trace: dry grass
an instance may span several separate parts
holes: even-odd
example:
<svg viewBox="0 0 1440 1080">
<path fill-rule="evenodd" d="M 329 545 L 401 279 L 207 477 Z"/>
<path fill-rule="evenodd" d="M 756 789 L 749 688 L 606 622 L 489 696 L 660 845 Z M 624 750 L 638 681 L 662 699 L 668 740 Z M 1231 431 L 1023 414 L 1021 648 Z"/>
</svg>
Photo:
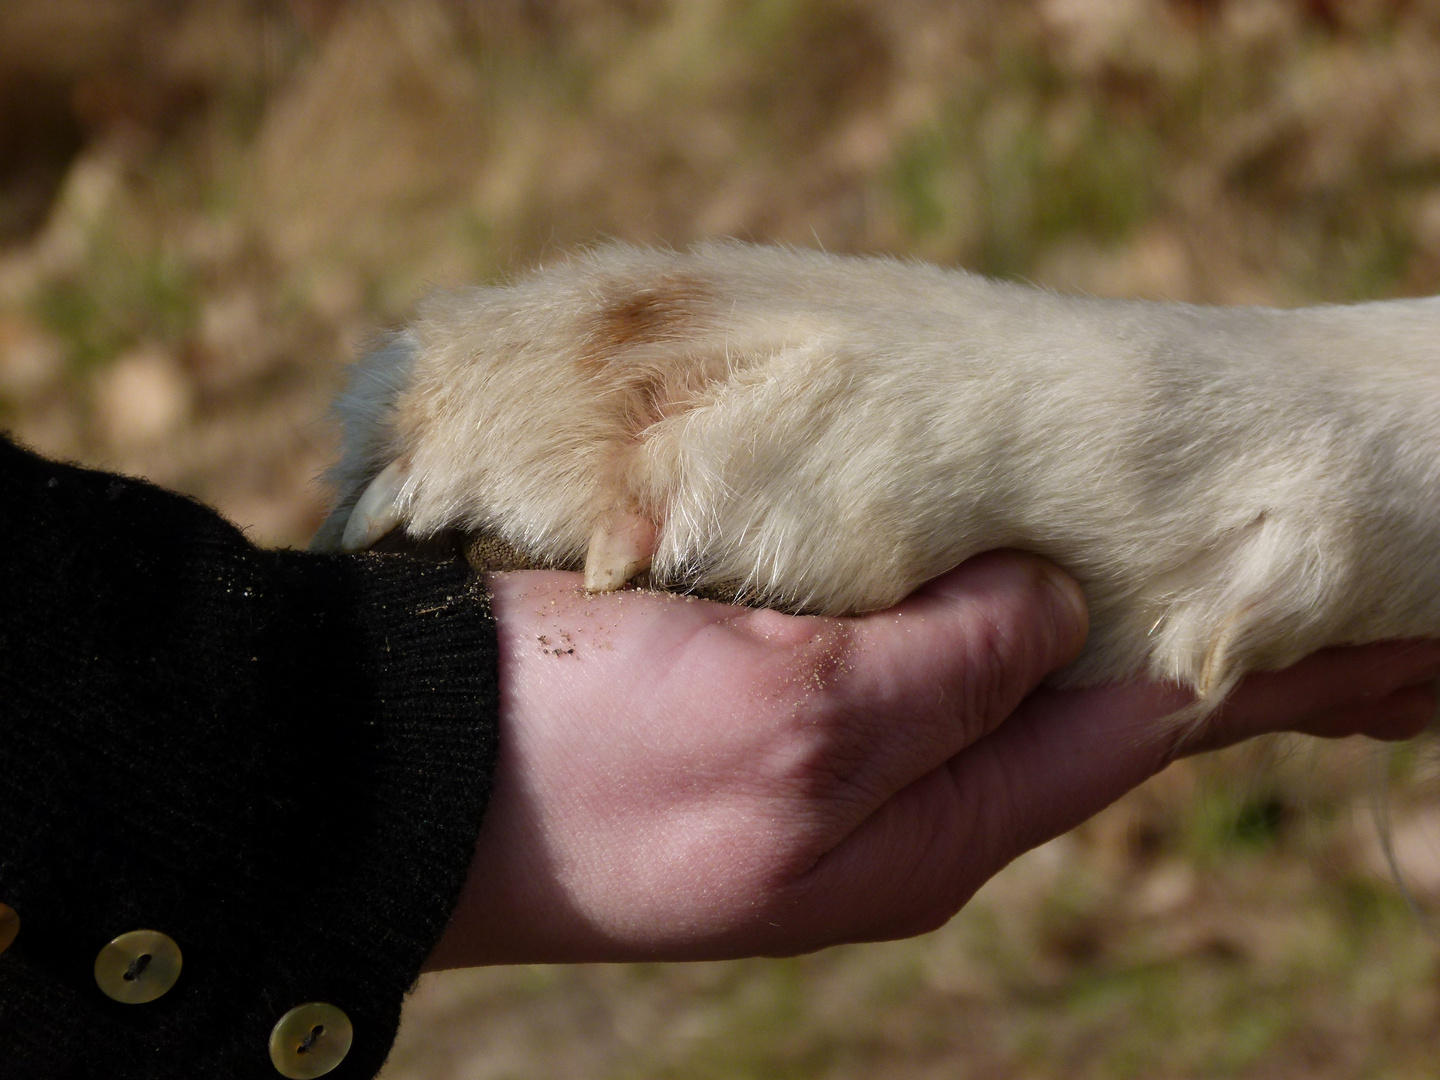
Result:
<svg viewBox="0 0 1440 1080">
<path fill-rule="evenodd" d="M 43 451 L 145 474 L 211 501 L 265 544 L 302 544 L 323 510 L 314 478 L 335 447 L 324 408 L 352 351 L 432 287 L 486 279 L 600 236 L 673 244 L 723 234 L 848 250 L 898 252 L 1093 293 L 1284 303 L 1437 292 L 1440 275 L 1440 4 L 1431 0 L 897 0 L 867 4 L 794 0 L 292 0 L 15 0 L 0 7 L 0 422 Z M 1016 864 L 945 930 L 915 942 L 841 949 L 790 962 L 487 971 L 430 979 L 417 994 L 387 1080 L 424 1077 L 1416 1077 L 1433 1075 L 1440 1028 L 1440 949 L 1391 886 L 1364 809 L 1372 759 L 1347 749 L 1318 758 L 1272 748 L 1262 769 L 1238 755 L 1175 769 L 1085 828 Z M 1421 901 L 1440 901 L 1440 802 L 1413 759 L 1395 762 L 1397 842 Z"/>
</svg>

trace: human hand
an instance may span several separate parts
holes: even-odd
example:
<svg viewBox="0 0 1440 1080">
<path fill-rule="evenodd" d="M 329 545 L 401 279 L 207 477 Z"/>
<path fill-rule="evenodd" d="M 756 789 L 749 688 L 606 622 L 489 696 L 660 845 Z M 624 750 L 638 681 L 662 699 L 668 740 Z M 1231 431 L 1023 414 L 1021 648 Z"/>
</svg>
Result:
<svg viewBox="0 0 1440 1080">
<path fill-rule="evenodd" d="M 493 796 L 460 905 L 428 965 L 431 969 L 491 963 L 701 959 L 798 953 L 837 943 L 908 936 L 943 925 L 992 874 L 1015 857 L 1089 817 L 1176 758 L 1271 731 L 1404 738 L 1421 731 L 1435 710 L 1431 682 L 1440 672 L 1440 642 L 1408 642 L 1329 650 L 1280 673 L 1254 675 L 1202 726 L 1159 723 L 1191 700 L 1176 688 L 1147 682 L 1064 692 L 1035 687 L 1079 652 L 1085 633 L 1084 605 L 1075 583 L 1034 556 L 994 552 L 970 561 L 891 610 L 853 619 L 798 618 L 654 593 L 584 594 L 577 575 L 531 572 L 491 578 L 501 655 L 501 753 Z"/>
</svg>

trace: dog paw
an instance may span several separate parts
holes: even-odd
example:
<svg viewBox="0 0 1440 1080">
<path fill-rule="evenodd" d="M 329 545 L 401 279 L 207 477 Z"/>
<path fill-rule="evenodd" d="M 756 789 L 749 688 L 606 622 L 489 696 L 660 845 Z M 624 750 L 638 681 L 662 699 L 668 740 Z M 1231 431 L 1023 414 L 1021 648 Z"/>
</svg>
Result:
<svg viewBox="0 0 1440 1080">
<path fill-rule="evenodd" d="M 345 425 L 344 456 L 330 476 L 340 497 L 312 546 L 335 551 L 422 545 L 464 551 L 477 568 L 583 568 L 587 588 L 607 591 L 633 580 L 797 612 L 848 614 L 883 608 L 978 552 L 1010 546 L 1052 559 L 1079 580 L 1090 604 L 1091 638 L 1062 682 L 1100 682 L 1146 674 L 1190 685 L 1213 706 L 1248 669 L 1281 667 L 1324 645 L 1434 633 L 1432 589 L 1399 585 L 1387 567 L 1429 566 L 1428 458 L 1400 447 L 1423 444 L 1432 425 L 1420 399 L 1355 377 L 1378 351 L 1430 356 L 1436 315 L 1427 302 L 1289 312 L 1075 299 L 914 264 L 721 243 L 679 254 L 609 246 L 502 286 L 431 300 L 412 324 L 358 364 L 338 407 Z"/>
<path fill-rule="evenodd" d="M 588 589 L 611 590 L 648 571 L 652 583 L 796 610 L 839 613 L 886 607 L 944 567 L 916 557 L 916 530 L 894 476 L 908 472 L 904 422 L 865 401 L 844 319 L 790 281 L 796 256 L 721 246 L 690 256 L 611 247 L 509 285 L 431 300 L 411 326 L 358 364 L 338 407 L 345 426 L 345 454 L 331 477 L 340 498 L 312 546 L 346 552 L 370 548 L 397 530 L 416 541 L 457 534 L 492 569 L 495 546 L 507 565 L 583 568 Z"/>
</svg>

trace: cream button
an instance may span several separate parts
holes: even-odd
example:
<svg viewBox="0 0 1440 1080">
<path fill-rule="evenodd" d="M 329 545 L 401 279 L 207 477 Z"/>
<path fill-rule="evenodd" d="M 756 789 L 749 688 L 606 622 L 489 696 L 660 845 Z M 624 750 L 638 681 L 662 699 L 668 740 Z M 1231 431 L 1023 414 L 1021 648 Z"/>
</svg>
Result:
<svg viewBox="0 0 1440 1080">
<path fill-rule="evenodd" d="M 8 949 L 15 939 L 19 931 L 20 921 L 17 913 L 7 905 L 0 903 L 0 954 Z"/>
<path fill-rule="evenodd" d="M 154 930 L 136 930 L 117 937 L 99 951 L 94 966 L 95 980 L 102 992 L 115 1001 L 125 1003 L 144 1003 L 154 1001 L 169 991 L 179 978 L 182 962 L 181 950 L 169 936 Z"/>
<path fill-rule="evenodd" d="M 289 1080 L 307 1080 L 327 1074 L 343 1061 L 352 1044 L 353 1030 L 350 1020 L 342 1010 L 328 1003 L 310 1002 L 295 1007 L 281 1017 L 272 1030 L 269 1043 L 269 1053 L 275 1069 Z"/>
</svg>

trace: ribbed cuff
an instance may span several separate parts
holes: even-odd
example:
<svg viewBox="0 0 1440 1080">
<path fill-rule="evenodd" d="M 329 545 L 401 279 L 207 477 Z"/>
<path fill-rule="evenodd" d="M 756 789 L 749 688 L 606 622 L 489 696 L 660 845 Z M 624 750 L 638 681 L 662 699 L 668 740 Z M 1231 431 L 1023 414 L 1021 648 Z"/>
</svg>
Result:
<svg viewBox="0 0 1440 1080">
<path fill-rule="evenodd" d="M 379 555 L 337 557 L 276 553 L 276 570 L 295 620 L 277 635 L 278 663 L 291 662 L 308 693 L 300 707 L 275 704 L 295 716 L 291 800 L 280 816 L 296 832 L 277 843 L 273 879 L 290 883 L 267 906 L 279 933 L 263 986 L 272 1007 L 254 1019 L 266 1030 L 285 1010 L 304 1001 L 327 1001 L 347 1011 L 355 1028 L 355 1042 L 344 1067 L 353 1076 L 369 1076 L 383 1063 L 398 1026 L 400 1003 L 448 922 L 468 869 L 494 769 L 498 702 L 495 635 L 487 592 L 466 566 Z M 236 1031 L 243 1043 L 254 1035 Z"/>
<path fill-rule="evenodd" d="M 20 912 L 20 936 L 0 958 L 0 1075 L 162 1080 L 276 1077 L 266 1046 L 276 1020 L 304 1001 L 328 1001 L 350 1016 L 356 1041 L 332 1080 L 358 1080 L 379 1070 L 395 1034 L 402 998 L 445 926 L 468 869 L 495 762 L 497 701 L 495 632 L 483 590 L 465 566 L 382 556 L 322 556 L 258 551 L 209 508 L 139 481 L 46 461 L 0 442 L 0 683 L 0 900 Z M 92 972 L 97 953 L 117 934 L 143 929 L 165 932 L 183 951 L 183 969 L 172 989 L 145 1005 L 116 1003 L 100 991 Z"/>
</svg>

